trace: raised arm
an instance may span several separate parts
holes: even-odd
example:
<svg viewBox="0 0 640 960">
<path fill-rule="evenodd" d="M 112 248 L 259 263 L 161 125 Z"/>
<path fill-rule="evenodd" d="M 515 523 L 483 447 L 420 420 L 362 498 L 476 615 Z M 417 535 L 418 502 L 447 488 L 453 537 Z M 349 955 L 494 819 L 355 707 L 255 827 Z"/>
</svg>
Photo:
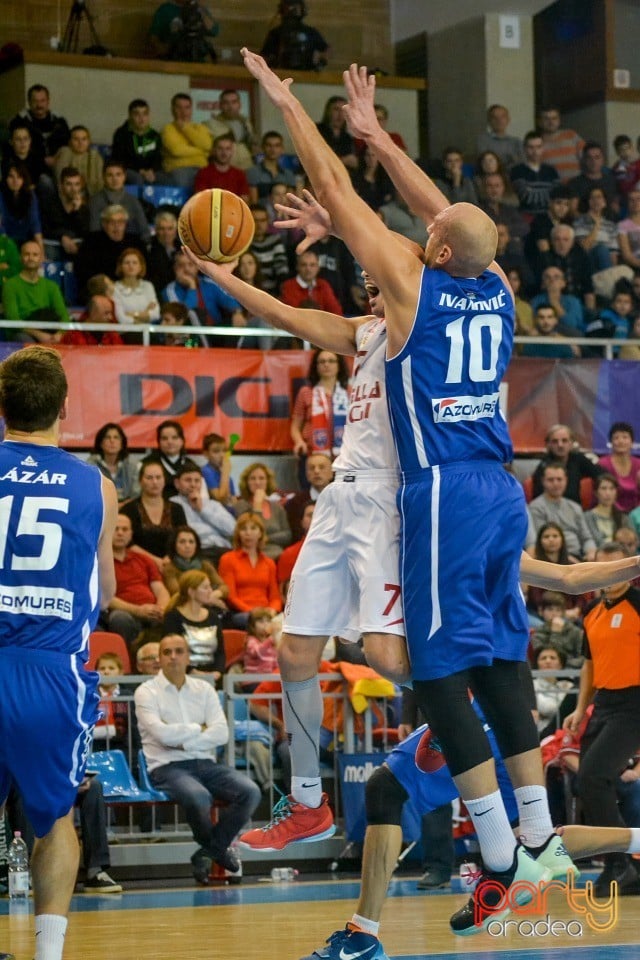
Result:
<svg viewBox="0 0 640 960">
<path fill-rule="evenodd" d="M 266 95 L 281 112 L 294 144 L 295 151 L 308 175 L 319 203 L 327 209 L 338 234 L 347 244 L 359 264 L 374 278 L 384 296 L 390 349 L 394 352 L 404 343 L 412 327 L 424 263 L 401 244 L 354 190 L 348 172 L 340 160 L 323 139 L 314 122 L 290 90 L 291 79 L 282 81 L 267 66 L 262 58 L 243 48 L 242 53 L 246 68 L 260 83 Z"/>
<path fill-rule="evenodd" d="M 224 266 L 197 258 L 190 250 L 184 248 L 185 252 L 197 265 L 201 272 L 210 278 L 245 307 L 252 315 L 261 317 L 274 327 L 287 331 L 324 349 L 346 355 L 355 355 L 356 349 L 355 333 L 359 325 L 370 318 L 349 319 L 320 310 L 310 309 L 296 309 L 283 303 L 264 291 L 249 285 L 231 273 L 228 264 Z"/>
<path fill-rule="evenodd" d="M 343 75 L 349 103 L 343 107 L 351 133 L 364 141 L 389 175 L 394 185 L 414 215 L 423 218 L 428 225 L 435 216 L 450 205 L 449 201 L 430 178 L 394 142 L 379 124 L 374 108 L 375 90 L 375 76 L 369 76 L 366 67 L 353 64 Z"/>
</svg>

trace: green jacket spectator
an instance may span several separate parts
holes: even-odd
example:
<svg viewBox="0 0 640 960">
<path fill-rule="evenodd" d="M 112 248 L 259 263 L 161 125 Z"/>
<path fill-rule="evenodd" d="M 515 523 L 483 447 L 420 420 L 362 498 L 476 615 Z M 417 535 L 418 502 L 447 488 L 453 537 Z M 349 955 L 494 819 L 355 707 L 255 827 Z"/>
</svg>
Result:
<svg viewBox="0 0 640 960">
<path fill-rule="evenodd" d="M 42 262 L 41 246 L 35 241 L 28 241 L 22 245 L 20 253 L 22 267 L 19 274 L 6 280 L 2 288 L 2 297 L 5 319 L 27 321 L 33 319 L 34 323 L 55 321 L 56 317 L 65 324 L 71 321 L 60 289 L 54 282 L 38 275 Z M 16 332 L 15 340 L 43 343 L 58 342 L 60 333 L 29 328 Z"/>
<path fill-rule="evenodd" d="M 9 278 L 14 276 L 19 273 L 21 265 L 20 255 L 17 247 L 13 240 L 5 234 L 0 234 L 0 287 Z"/>
</svg>

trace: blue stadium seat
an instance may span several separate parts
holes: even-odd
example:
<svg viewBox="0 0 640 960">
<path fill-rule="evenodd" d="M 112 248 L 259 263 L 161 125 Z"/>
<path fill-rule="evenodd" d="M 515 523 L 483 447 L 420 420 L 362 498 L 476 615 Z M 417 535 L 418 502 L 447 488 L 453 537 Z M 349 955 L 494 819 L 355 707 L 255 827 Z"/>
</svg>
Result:
<svg viewBox="0 0 640 960">
<path fill-rule="evenodd" d="M 141 748 L 138 753 L 138 760 L 139 780 L 143 791 L 149 795 L 149 799 L 155 802 L 168 802 L 170 798 L 164 791 L 157 790 L 153 785 L 150 779 L 144 752 Z"/>
<path fill-rule="evenodd" d="M 43 262 L 44 273 L 44 277 L 55 282 L 63 292 L 64 290 L 64 283 L 65 265 L 63 261 L 57 260 L 56 261 L 48 260 Z"/>
<path fill-rule="evenodd" d="M 67 305 L 75 305 L 78 301 L 78 287 L 73 265 L 72 261 L 52 260 L 46 260 L 43 265 L 44 269 L 44 276 L 48 279 L 52 280 L 57 284 L 61 291 L 64 299 Z"/>
<path fill-rule="evenodd" d="M 124 753 L 118 749 L 109 751 L 99 751 L 92 754 L 88 760 L 87 769 L 97 772 L 103 788 L 104 798 L 107 803 L 134 803 L 139 802 L 148 803 L 156 799 L 149 791 L 141 790 L 135 781 L 127 763 Z"/>
<path fill-rule="evenodd" d="M 152 204 L 155 207 L 168 206 L 180 208 L 185 204 L 190 195 L 190 191 L 185 188 L 180 187 L 156 185 L 147 185 L 142 188 L 141 194 L 141 198 Z"/>
</svg>

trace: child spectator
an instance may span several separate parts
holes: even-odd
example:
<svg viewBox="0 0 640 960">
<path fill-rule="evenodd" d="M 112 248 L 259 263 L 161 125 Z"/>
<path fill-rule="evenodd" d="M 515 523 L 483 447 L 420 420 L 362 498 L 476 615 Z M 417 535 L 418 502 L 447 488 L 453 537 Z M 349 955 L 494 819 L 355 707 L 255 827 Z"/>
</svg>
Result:
<svg viewBox="0 0 640 960">
<path fill-rule="evenodd" d="M 633 298 L 630 291 L 619 290 L 614 296 L 609 307 L 600 311 L 600 318 L 606 325 L 606 329 L 600 335 L 622 340 L 628 339 L 633 318 Z"/>
<path fill-rule="evenodd" d="M 168 329 L 159 339 L 159 344 L 170 346 L 178 346 L 195 347 L 201 345 L 201 338 L 197 335 L 192 335 L 178 332 L 177 328 L 184 326 L 199 325 L 199 321 L 185 305 L 176 301 L 162 304 L 160 311 L 160 325 Z"/>
<path fill-rule="evenodd" d="M 617 157 L 612 167 L 612 171 L 616 179 L 618 193 L 621 199 L 626 205 L 626 198 L 629 192 L 633 189 L 640 179 L 640 161 L 634 151 L 631 139 L 628 135 L 619 135 L 614 138 L 613 144 Z"/>
<path fill-rule="evenodd" d="M 536 677 L 533 682 L 536 695 L 536 703 L 538 714 L 537 726 L 541 739 L 552 734 L 558 728 L 562 725 L 562 720 L 575 706 L 575 695 L 567 700 L 567 694 L 573 685 L 571 680 L 554 677 Z M 565 668 L 566 664 L 565 654 L 553 645 L 541 647 L 537 654 L 535 669 L 540 670 L 558 671 Z"/>
<path fill-rule="evenodd" d="M 551 646 L 558 650 L 564 659 L 564 663 L 570 667 L 581 667 L 584 658 L 582 654 L 583 630 L 566 618 L 566 601 L 563 594 L 553 591 L 545 591 L 542 595 L 538 612 L 544 623 L 534 631 L 532 638 L 533 651 L 537 656 L 542 649 Z"/>
<path fill-rule="evenodd" d="M 210 433 L 203 438 L 203 453 L 208 462 L 202 467 L 202 475 L 205 481 L 210 497 L 229 507 L 238 500 L 235 484 L 231 476 L 231 462 L 232 448 L 220 434 Z"/>
<path fill-rule="evenodd" d="M 96 722 L 94 730 L 94 750 L 113 749 L 122 749 L 126 741 L 128 726 L 128 708 L 126 703 L 113 701 L 121 694 L 117 678 L 123 674 L 123 664 L 119 655 L 113 652 L 104 652 L 97 660 L 95 669 L 102 677 L 98 689 L 100 700 L 99 708 L 101 713 L 100 719 Z"/>
<path fill-rule="evenodd" d="M 250 612 L 247 624 L 248 635 L 245 642 L 245 649 L 243 663 L 245 673 L 278 673 L 277 650 L 273 636 L 273 622 L 275 615 L 273 609 L 266 607 L 256 607 Z"/>
</svg>

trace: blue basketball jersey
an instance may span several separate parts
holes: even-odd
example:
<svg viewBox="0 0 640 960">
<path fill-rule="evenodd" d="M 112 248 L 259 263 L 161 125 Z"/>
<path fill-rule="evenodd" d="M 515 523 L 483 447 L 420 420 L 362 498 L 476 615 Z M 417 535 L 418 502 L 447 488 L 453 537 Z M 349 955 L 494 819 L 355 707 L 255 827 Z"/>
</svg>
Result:
<svg viewBox="0 0 640 960">
<path fill-rule="evenodd" d="M 10 646 L 69 654 L 85 653 L 89 634 L 95 625 L 99 611 L 97 545 L 103 521 L 103 502 L 101 492 L 101 475 L 98 469 L 55 447 L 6 441 L 0 445 L 0 647 Z"/>
<path fill-rule="evenodd" d="M 425 724 L 418 728 L 407 738 L 396 746 L 385 760 L 396 778 L 407 792 L 419 815 L 430 812 L 458 797 L 459 791 L 446 765 L 428 774 L 419 768 L 415 761 L 417 748 L 422 737 L 429 727 Z M 509 820 L 511 824 L 518 821 L 518 810 L 513 788 L 492 730 L 485 721 L 481 710 L 474 700 L 473 706 L 484 725 L 484 730 L 488 738 L 496 764 L 496 775 Z"/>
<path fill-rule="evenodd" d="M 439 464 L 473 460 L 491 460 L 503 463 L 512 460 L 512 448 L 506 423 L 499 407 L 499 386 L 511 356 L 515 317 L 511 295 L 497 274 L 487 270 L 477 279 L 453 278 L 443 271 L 425 268 L 422 274 L 419 300 L 412 330 L 401 352 L 386 363 L 386 379 L 391 419 L 401 469 L 406 476 Z"/>
</svg>

